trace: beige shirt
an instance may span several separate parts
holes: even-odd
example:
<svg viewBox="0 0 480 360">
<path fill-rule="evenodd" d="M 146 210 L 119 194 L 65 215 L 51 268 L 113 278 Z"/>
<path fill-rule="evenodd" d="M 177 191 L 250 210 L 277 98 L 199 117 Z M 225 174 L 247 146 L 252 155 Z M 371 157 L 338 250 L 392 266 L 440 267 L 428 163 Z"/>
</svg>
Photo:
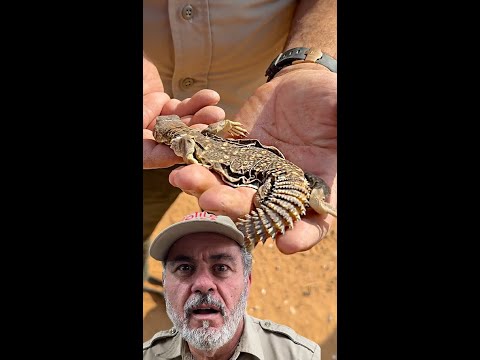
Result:
<svg viewBox="0 0 480 360">
<path fill-rule="evenodd" d="M 208 88 L 217 91 L 222 99 L 220 105 L 226 112 L 227 118 L 232 119 L 246 99 L 261 85 L 266 82 L 265 71 L 272 61 L 283 49 L 289 31 L 297 0 L 278 0 L 274 1 L 260 0 L 217 0 L 213 1 L 203 0 L 190 0 L 186 2 L 162 0 L 143 0 L 143 49 L 151 61 L 157 66 L 166 91 L 170 96 L 181 100 L 191 96 L 200 89 Z"/>
<path fill-rule="evenodd" d="M 247 314 L 243 333 L 236 350 L 230 360 L 307 360 L 320 360 L 321 349 L 318 344 L 298 334 L 293 330 L 286 326 L 278 324 L 268 320 L 261 320 L 248 315 Z M 148 341 L 143 344 L 143 360 L 173 360 L 184 359 L 188 348 L 176 329 L 172 329 L 158 332 Z"/>
</svg>

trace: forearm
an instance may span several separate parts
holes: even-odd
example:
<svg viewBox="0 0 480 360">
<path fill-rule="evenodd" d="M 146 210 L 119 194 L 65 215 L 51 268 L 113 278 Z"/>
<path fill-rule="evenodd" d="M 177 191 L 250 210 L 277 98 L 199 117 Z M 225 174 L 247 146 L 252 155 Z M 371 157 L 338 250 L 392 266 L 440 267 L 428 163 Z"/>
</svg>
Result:
<svg viewBox="0 0 480 360">
<path fill-rule="evenodd" d="M 286 50 L 297 47 L 303 47 L 316 48 L 329 55 L 336 58 L 337 48 L 337 0 L 301 0 L 297 6 L 287 41 L 284 50 Z"/>
</svg>

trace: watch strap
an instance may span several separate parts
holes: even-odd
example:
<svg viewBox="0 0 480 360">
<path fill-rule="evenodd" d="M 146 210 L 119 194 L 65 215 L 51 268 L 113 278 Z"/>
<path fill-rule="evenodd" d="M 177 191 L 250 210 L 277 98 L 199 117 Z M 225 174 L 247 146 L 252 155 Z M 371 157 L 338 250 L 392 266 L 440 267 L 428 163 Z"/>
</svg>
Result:
<svg viewBox="0 0 480 360">
<path fill-rule="evenodd" d="M 313 48 L 297 47 L 299 48 L 293 48 L 279 54 L 272 62 L 266 71 L 265 76 L 267 76 L 267 83 L 283 68 L 290 65 L 307 62 L 320 64 L 326 67 L 331 71 L 337 73 L 337 63 L 335 59 L 327 54 L 324 53 L 320 50 Z"/>
</svg>

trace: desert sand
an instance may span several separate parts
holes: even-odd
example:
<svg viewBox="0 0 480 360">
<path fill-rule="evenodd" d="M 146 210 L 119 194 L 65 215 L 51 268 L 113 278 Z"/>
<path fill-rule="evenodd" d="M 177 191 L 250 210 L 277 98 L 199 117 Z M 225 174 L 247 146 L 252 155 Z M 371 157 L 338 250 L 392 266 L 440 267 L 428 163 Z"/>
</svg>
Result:
<svg viewBox="0 0 480 360">
<path fill-rule="evenodd" d="M 251 292 L 248 300 L 247 311 L 250 315 L 263 319 L 268 319 L 289 326 L 298 333 L 318 343 L 322 349 L 322 360 L 336 359 L 337 345 L 337 242 L 335 222 L 326 238 L 308 251 L 290 255 L 282 254 L 270 239 L 264 244 L 259 244 L 255 249 Z M 169 329 L 172 325 L 166 314 L 164 299 L 159 295 L 143 292 L 143 335 L 144 341 L 160 330 Z M 182 219 L 184 215 L 199 210 L 197 199 L 182 192 L 170 207 L 156 227 L 153 236 L 169 225 Z M 149 271 L 151 275 L 161 278 L 162 269 L 161 264 L 149 257 Z"/>
</svg>

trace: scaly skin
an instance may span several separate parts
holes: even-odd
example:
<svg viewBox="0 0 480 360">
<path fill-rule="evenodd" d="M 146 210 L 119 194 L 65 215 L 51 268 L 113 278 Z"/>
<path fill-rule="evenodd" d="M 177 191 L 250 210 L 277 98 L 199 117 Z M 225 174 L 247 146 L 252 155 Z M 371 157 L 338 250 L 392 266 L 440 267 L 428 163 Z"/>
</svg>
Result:
<svg viewBox="0 0 480 360">
<path fill-rule="evenodd" d="M 252 250 L 260 240 L 264 243 L 269 237 L 274 239 L 278 233 L 284 233 L 287 228 L 293 227 L 293 223 L 306 213 L 308 206 L 320 214 L 330 214 L 336 217 L 337 211 L 324 200 L 331 190 L 322 179 L 312 174 L 304 173 L 302 169 L 287 160 L 277 148 L 263 145 L 257 139 L 226 139 L 228 135 L 245 137 L 247 133 L 241 123 L 225 120 L 210 125 L 202 131 L 190 128 L 183 123 L 178 116 L 170 115 L 158 117 L 152 134 L 157 142 L 170 146 L 177 156 L 182 157 L 187 164 L 200 164 L 218 173 L 224 182 L 234 187 L 247 186 L 257 190 L 254 200 L 254 209 L 248 214 L 236 220 L 236 226 L 244 233 L 247 249 Z"/>
</svg>

